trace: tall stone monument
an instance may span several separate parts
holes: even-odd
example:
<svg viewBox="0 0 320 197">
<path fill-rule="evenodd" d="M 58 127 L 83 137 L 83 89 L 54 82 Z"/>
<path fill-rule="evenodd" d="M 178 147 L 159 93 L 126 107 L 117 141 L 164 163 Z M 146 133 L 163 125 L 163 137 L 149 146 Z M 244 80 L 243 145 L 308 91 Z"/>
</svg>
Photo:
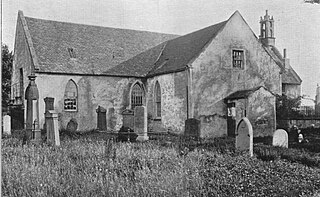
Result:
<svg viewBox="0 0 320 197">
<path fill-rule="evenodd" d="M 55 146 L 60 146 L 60 141 L 58 123 L 58 112 L 57 114 L 54 110 L 54 98 L 49 97 L 45 97 L 47 98 L 44 98 L 45 104 L 45 123 L 47 135 L 47 143 L 57 145 Z"/>
<path fill-rule="evenodd" d="M 26 101 L 27 99 L 26 126 L 26 127 L 28 139 L 33 138 L 33 140 L 37 142 L 41 141 L 41 133 L 39 125 L 39 94 L 37 86 L 35 82 L 36 75 L 32 74 L 33 75 L 28 76 L 29 80 L 29 83 L 26 89 L 25 96 Z"/>
<path fill-rule="evenodd" d="M 147 111 L 145 106 L 136 106 L 134 110 L 134 132 L 138 135 L 137 140 L 138 141 L 145 141 L 149 139 L 147 133 Z"/>
</svg>

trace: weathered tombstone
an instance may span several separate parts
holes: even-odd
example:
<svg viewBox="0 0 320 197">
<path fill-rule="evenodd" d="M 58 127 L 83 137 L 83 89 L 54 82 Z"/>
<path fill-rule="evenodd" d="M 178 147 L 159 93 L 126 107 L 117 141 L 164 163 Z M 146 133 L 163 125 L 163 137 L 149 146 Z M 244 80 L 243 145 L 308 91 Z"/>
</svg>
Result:
<svg viewBox="0 0 320 197">
<path fill-rule="evenodd" d="M 50 143 L 56 145 L 56 146 L 60 146 L 59 128 L 58 127 L 58 112 L 57 114 L 54 110 L 50 110 L 45 112 L 46 129 L 47 133 L 47 143 Z"/>
<path fill-rule="evenodd" d="M 200 132 L 201 130 L 200 131 L 201 126 L 200 128 L 201 123 L 200 125 L 200 120 L 194 119 L 195 118 L 191 118 L 186 120 L 185 121 L 185 136 L 196 137 L 194 138 L 199 139 L 200 137 Z"/>
<path fill-rule="evenodd" d="M 117 123 L 117 119 L 115 115 L 115 110 L 112 106 L 112 108 L 109 108 L 108 111 L 108 127 L 111 129 L 115 129 L 116 123 Z"/>
<path fill-rule="evenodd" d="M 47 98 L 44 98 L 45 104 L 45 127 L 47 134 L 47 143 L 49 143 L 53 144 L 57 146 L 60 146 L 60 141 L 58 121 L 58 112 L 57 114 L 54 110 L 54 98 L 49 97 L 45 97 Z"/>
<path fill-rule="evenodd" d="M 147 111 L 145 106 L 136 106 L 134 110 L 134 131 L 137 135 L 138 133 L 137 141 L 144 141 L 148 140 L 147 131 Z"/>
<path fill-rule="evenodd" d="M 97 110 L 96 108 L 97 116 L 97 128 L 100 130 L 105 130 L 107 129 L 106 120 L 106 111 L 108 111 L 104 108 L 100 106 L 98 106 Z"/>
<path fill-rule="evenodd" d="M 72 118 L 68 123 L 67 126 L 67 130 L 70 132 L 75 132 L 77 130 L 78 124 L 76 120 L 77 119 Z"/>
<path fill-rule="evenodd" d="M 274 132 L 273 137 L 272 144 L 273 146 L 277 146 L 281 147 L 288 148 L 288 136 L 287 132 L 283 129 L 278 129 Z"/>
<path fill-rule="evenodd" d="M 243 117 L 239 123 L 238 122 L 236 137 L 236 149 L 242 151 L 248 151 L 251 157 L 252 155 L 253 157 L 253 131 L 252 126 L 248 118 L 244 117 L 244 119 Z"/>
<path fill-rule="evenodd" d="M 133 129 L 134 127 L 134 111 L 129 109 L 125 109 L 125 111 L 124 109 L 122 113 L 123 119 L 123 127 L 127 127 Z"/>
<path fill-rule="evenodd" d="M 3 118 L 3 133 L 6 135 L 11 135 L 11 117 L 9 115 L 5 115 Z"/>
</svg>

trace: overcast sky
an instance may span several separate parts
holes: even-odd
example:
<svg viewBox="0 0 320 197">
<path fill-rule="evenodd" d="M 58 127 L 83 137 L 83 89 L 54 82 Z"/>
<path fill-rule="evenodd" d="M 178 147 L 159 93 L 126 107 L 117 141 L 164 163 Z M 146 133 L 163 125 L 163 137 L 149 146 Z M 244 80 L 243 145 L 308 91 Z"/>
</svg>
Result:
<svg viewBox="0 0 320 197">
<path fill-rule="evenodd" d="M 54 0 L 2 0 L 2 42 L 8 45 L 11 50 L 13 49 L 14 37 L 18 10 L 22 10 L 25 16 L 53 20 L 94 25 L 160 32 L 165 33 L 169 33 L 182 35 L 228 19 L 237 9 L 242 15 L 257 36 L 259 35 L 259 24 L 260 16 L 265 15 L 265 10 L 269 10 L 269 15 L 273 16 L 275 20 L 275 27 L 276 47 L 282 52 L 285 47 L 287 50 L 287 55 L 290 60 L 291 65 L 303 80 L 302 87 L 302 93 L 314 97 L 317 83 L 320 83 L 320 5 L 303 3 L 303 0 L 256 0 L 252 1 L 244 0 Z"/>
</svg>

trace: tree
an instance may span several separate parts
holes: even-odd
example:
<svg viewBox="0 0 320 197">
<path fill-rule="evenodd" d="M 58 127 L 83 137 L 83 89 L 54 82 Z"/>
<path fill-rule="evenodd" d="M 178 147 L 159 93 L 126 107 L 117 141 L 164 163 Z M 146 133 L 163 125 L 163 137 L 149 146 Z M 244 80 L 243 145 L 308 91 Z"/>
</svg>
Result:
<svg viewBox="0 0 320 197">
<path fill-rule="evenodd" d="M 320 0 L 304 0 L 305 3 L 310 3 L 314 4 L 315 3 L 320 4 Z"/>
<path fill-rule="evenodd" d="M 7 107 L 9 105 L 11 88 L 11 81 L 12 71 L 13 55 L 11 51 L 9 51 L 8 47 L 6 44 L 2 44 L 2 105 L 3 107 Z"/>
<path fill-rule="evenodd" d="M 291 117 L 296 117 L 300 115 L 299 110 L 298 110 L 300 106 L 301 102 L 301 97 L 293 98 L 288 97 L 285 95 L 280 95 L 282 96 L 277 96 L 276 103 L 276 116 L 277 120 L 281 120 L 287 119 Z"/>
</svg>

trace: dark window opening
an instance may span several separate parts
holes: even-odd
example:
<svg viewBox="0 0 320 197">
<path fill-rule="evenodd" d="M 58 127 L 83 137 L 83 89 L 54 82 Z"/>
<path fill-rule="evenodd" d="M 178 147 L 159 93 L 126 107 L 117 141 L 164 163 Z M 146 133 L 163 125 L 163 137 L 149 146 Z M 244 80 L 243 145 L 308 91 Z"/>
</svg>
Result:
<svg viewBox="0 0 320 197">
<path fill-rule="evenodd" d="M 240 69 L 244 68 L 244 52 L 241 50 L 234 50 L 232 51 L 233 67 L 236 68 L 240 68 Z"/>
<path fill-rule="evenodd" d="M 69 56 L 72 58 L 76 58 L 76 56 L 73 48 L 68 48 Z"/>
<path fill-rule="evenodd" d="M 66 88 L 64 98 L 64 110 L 69 111 L 76 111 L 77 109 L 77 95 L 78 97 L 77 87 L 74 81 L 73 80 L 69 80 L 66 86 Z"/>
<path fill-rule="evenodd" d="M 161 91 L 159 82 L 157 82 L 155 88 L 155 102 L 156 106 L 155 104 L 156 110 L 155 110 L 156 112 L 156 117 L 161 117 Z"/>
<path fill-rule="evenodd" d="M 142 106 L 143 104 L 143 91 L 141 86 L 137 83 L 133 86 L 131 94 L 131 106 L 133 110 L 136 106 Z"/>
</svg>

